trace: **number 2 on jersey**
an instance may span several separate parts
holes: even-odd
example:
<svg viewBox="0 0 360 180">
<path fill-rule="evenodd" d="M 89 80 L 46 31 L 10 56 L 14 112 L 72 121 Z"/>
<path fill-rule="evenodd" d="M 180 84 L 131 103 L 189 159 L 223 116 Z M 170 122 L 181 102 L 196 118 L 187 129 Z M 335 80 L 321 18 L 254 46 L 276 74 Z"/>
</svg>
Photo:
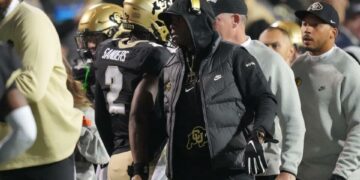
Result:
<svg viewBox="0 0 360 180">
<path fill-rule="evenodd" d="M 106 94 L 106 98 L 109 107 L 108 110 L 110 114 L 125 114 L 125 105 L 121 103 L 114 103 L 114 102 L 119 96 L 120 92 L 122 88 L 123 82 L 123 74 L 122 74 L 117 66 L 108 66 L 105 73 L 105 85 L 109 86 L 110 87 L 110 91 Z"/>
</svg>

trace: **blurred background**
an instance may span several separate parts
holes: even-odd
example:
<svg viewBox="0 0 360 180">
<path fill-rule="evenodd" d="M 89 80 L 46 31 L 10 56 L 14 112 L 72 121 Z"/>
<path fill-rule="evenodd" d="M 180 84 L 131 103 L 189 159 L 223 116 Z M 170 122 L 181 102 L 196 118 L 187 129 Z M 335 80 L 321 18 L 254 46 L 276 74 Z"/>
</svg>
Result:
<svg viewBox="0 0 360 180">
<path fill-rule="evenodd" d="M 43 9 L 48 15 L 51 18 L 57 29 L 63 46 L 63 52 L 69 60 L 78 58 L 74 39 L 79 19 L 81 16 L 83 11 L 92 5 L 101 2 L 106 2 L 122 5 L 123 0 L 59 0 L 24 0 L 29 3 Z M 299 23 L 294 15 L 295 10 L 305 9 L 316 0 L 245 0 L 249 8 L 247 32 L 253 39 L 258 39 L 260 33 L 276 20 L 285 20 Z M 340 32 L 336 43 L 339 47 L 344 48 L 348 46 L 360 46 L 360 0 L 323 0 L 333 5 L 338 12 L 341 20 Z"/>
</svg>

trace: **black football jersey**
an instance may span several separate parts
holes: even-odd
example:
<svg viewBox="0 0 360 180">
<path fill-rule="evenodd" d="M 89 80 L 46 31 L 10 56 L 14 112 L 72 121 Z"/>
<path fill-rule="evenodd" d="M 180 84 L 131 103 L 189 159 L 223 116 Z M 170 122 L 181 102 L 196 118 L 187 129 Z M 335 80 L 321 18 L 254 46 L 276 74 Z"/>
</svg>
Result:
<svg viewBox="0 0 360 180">
<path fill-rule="evenodd" d="M 147 41 L 139 41 L 129 42 L 124 39 L 122 40 L 108 40 L 102 43 L 97 47 L 96 58 L 94 65 L 96 82 L 95 103 L 95 121 L 102 139 L 109 154 L 116 154 L 130 150 L 128 128 L 128 114 L 134 91 L 141 80 L 144 74 L 149 74 L 158 75 L 166 62 L 170 56 L 169 51 L 163 46 Z"/>
<path fill-rule="evenodd" d="M 169 51 L 164 47 L 155 43 L 147 41 L 136 41 L 130 42 L 126 40 L 107 40 L 97 48 L 96 59 L 94 66 L 95 66 L 95 74 L 97 83 L 100 85 L 107 105 L 108 112 L 111 114 L 126 114 L 127 109 L 124 108 L 130 106 L 134 91 L 144 74 L 149 74 L 158 75 L 166 62 L 170 56 Z"/>
</svg>

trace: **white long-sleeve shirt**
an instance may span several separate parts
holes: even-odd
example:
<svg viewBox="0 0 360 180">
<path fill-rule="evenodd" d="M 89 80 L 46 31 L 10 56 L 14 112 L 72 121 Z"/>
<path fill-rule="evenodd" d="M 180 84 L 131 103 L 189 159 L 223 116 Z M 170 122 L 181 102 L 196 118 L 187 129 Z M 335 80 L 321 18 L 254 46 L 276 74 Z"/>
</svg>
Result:
<svg viewBox="0 0 360 180">
<path fill-rule="evenodd" d="M 303 114 L 307 131 L 305 138 L 303 159 L 299 167 L 298 177 L 302 179 L 328 179 L 332 174 L 336 174 L 346 178 L 356 169 L 358 169 L 360 164 L 360 89 L 360 67 L 358 63 L 344 51 L 337 47 L 333 47 L 331 50 L 319 56 L 312 56 L 308 53 L 299 57 L 293 67 L 298 87 L 302 105 Z"/>
<path fill-rule="evenodd" d="M 256 58 L 269 84 L 272 91 L 275 95 L 278 102 L 277 117 L 275 120 L 274 138 L 281 142 L 277 144 L 269 143 L 265 144 L 265 155 L 268 166 L 266 171 L 266 175 L 272 175 L 279 174 L 280 171 L 287 171 L 296 175 L 303 153 L 303 146 L 305 130 L 304 120 L 302 114 L 300 101 L 298 91 L 294 79 L 294 75 L 290 67 L 285 62 L 279 54 L 267 47 L 261 42 L 256 40 L 252 40 L 248 36 L 248 40 L 242 44 L 249 52 L 252 55 Z"/>
</svg>

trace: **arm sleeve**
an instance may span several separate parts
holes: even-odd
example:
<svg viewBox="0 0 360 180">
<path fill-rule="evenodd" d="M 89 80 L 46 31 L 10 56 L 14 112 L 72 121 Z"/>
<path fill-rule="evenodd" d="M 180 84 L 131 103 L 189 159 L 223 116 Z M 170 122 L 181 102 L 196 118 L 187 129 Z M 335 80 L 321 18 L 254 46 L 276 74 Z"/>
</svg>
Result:
<svg viewBox="0 0 360 180">
<path fill-rule="evenodd" d="M 17 23 L 16 32 L 19 36 L 17 41 L 15 41 L 15 46 L 21 53 L 23 66 L 21 72 L 17 75 L 15 80 L 17 87 L 25 96 L 30 102 L 37 102 L 44 97 L 50 78 L 51 74 L 55 69 L 55 63 L 58 63 L 61 56 L 61 50 L 59 38 L 53 25 L 46 15 L 42 13 L 32 13 L 22 21 Z"/>
<path fill-rule="evenodd" d="M 236 82 L 241 92 L 244 99 L 244 103 L 247 110 L 253 110 L 255 114 L 254 125 L 254 130 L 261 130 L 265 131 L 266 139 L 273 139 L 271 130 L 274 124 L 274 119 L 276 114 L 277 102 L 274 95 L 272 93 L 261 69 L 255 58 L 248 53 L 247 51 L 240 47 L 239 47 L 234 56 L 233 60 L 235 77 L 237 82 Z"/>
<path fill-rule="evenodd" d="M 29 106 L 24 106 L 14 110 L 5 118 L 7 123 L 11 126 L 12 131 L 4 140 L 0 142 L 0 163 L 3 163 L 14 158 L 24 152 L 29 148 L 30 148 L 35 141 L 37 132 L 35 121 Z"/>
<path fill-rule="evenodd" d="M 297 176 L 297 170 L 300 163 L 302 159 L 303 153 L 304 141 L 305 129 L 305 125 L 301 109 L 301 105 L 297 87 L 295 83 L 294 75 L 292 71 L 288 65 L 284 63 L 276 69 L 272 77 L 273 78 L 272 83 L 276 84 L 277 88 L 275 92 L 276 97 L 278 102 L 277 114 L 279 118 L 279 122 L 281 127 L 282 134 L 281 161 L 280 171 L 286 171 L 291 173 Z"/>
<path fill-rule="evenodd" d="M 360 82 L 357 77 L 360 77 L 360 68 L 357 64 L 352 67 L 347 69 L 346 75 L 344 77 L 342 84 L 341 100 L 343 113 L 345 117 L 347 125 L 347 134 L 344 146 L 342 151 L 339 156 L 333 173 L 341 176 L 347 179 L 351 173 L 360 168 L 360 163 L 360 103 Z"/>
</svg>

